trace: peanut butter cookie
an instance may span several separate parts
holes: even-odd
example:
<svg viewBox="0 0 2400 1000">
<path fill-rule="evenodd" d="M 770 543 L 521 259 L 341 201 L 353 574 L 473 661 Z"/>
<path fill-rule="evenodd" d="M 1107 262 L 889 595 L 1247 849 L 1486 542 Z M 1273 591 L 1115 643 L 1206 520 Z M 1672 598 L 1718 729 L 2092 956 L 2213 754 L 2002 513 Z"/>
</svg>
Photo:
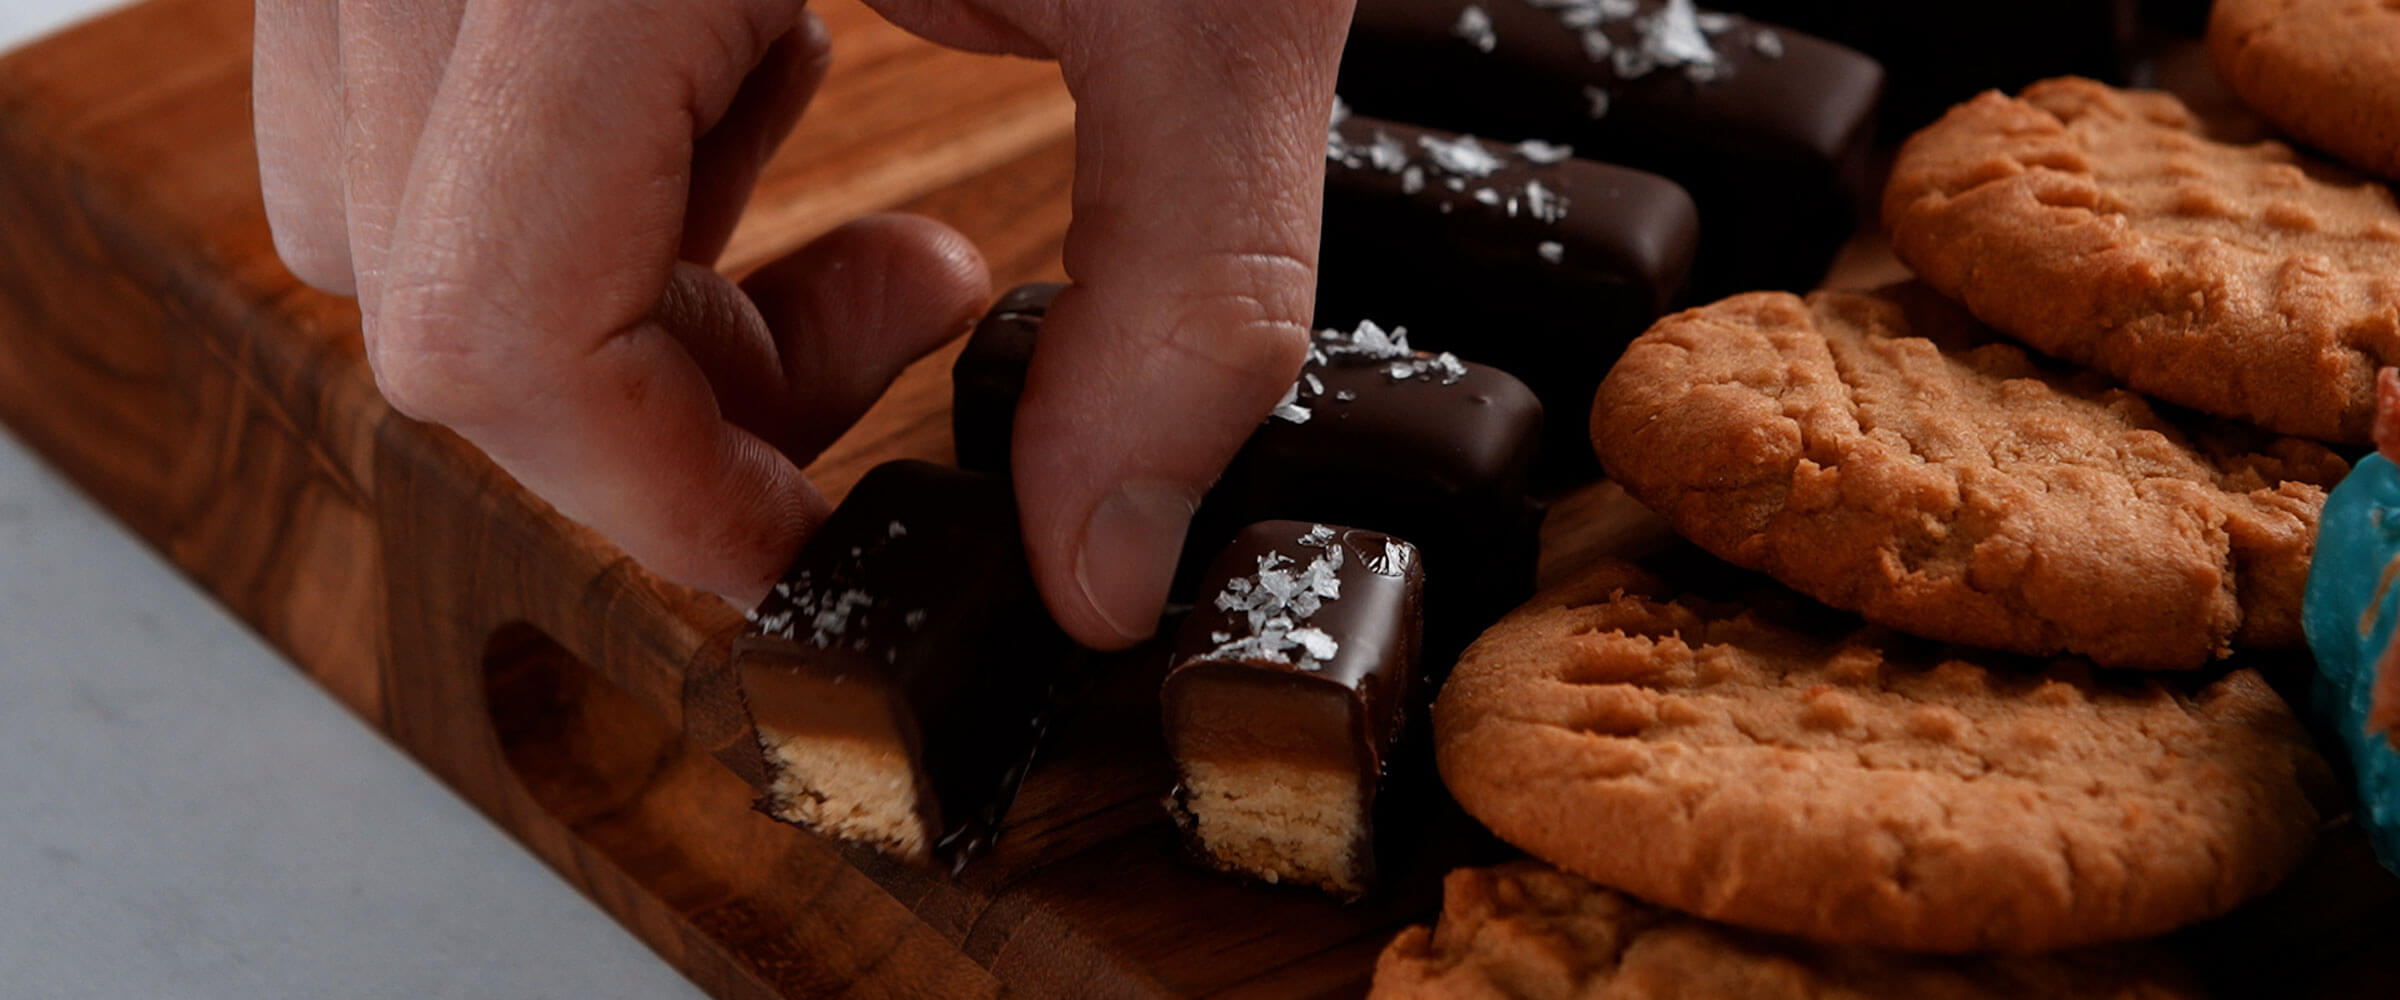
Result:
<svg viewBox="0 0 2400 1000">
<path fill-rule="evenodd" d="M 2035 655 L 2081 654 L 2106 667 L 2197 668 L 2236 647 L 2296 647 L 2301 596 L 2324 494 L 2348 466 L 2324 446 L 2296 439 L 2222 440 L 2216 421 L 2194 420 L 2199 440 L 2100 376 L 2047 371 L 1921 285 L 1878 293 L 1747 294 L 1665 318 L 1630 346 L 1597 393 L 1593 442 L 1610 476 L 1704 549 L 1872 620 L 1919 636 Z"/>
<path fill-rule="evenodd" d="M 1560 868 L 1648 901 L 1725 923 L 1828 943 L 1930 952 L 2041 951 L 2145 938 L 2222 913 L 2278 882 L 2310 847 L 2329 776 L 2289 710 L 2254 671 L 2239 670 L 2191 691 L 2127 674 L 2100 677 L 2072 662 L 2043 665 L 1912 642 L 1765 588 L 1729 601 L 1661 597 L 1662 583 L 1625 564 L 1605 561 L 1499 622 L 1467 650 L 1434 709 L 1439 770 L 1458 803 L 1503 839 Z"/>
<path fill-rule="evenodd" d="M 2389 0 L 2217 0 L 2208 27 L 2209 55 L 2217 72 L 2247 105 L 2288 133 L 2363 170 L 2400 180 L 2400 4 Z"/>
<path fill-rule="evenodd" d="M 1743 998 L 1747 1000 L 2029 1000 L 2072 996 L 2081 1000 L 2172 1000 L 2204 996 L 2170 957 L 2148 947 L 2108 948 L 2029 957 L 1940 958 L 1854 948 L 1822 947 L 1718 926 L 1641 903 L 1543 865 L 1530 861 L 1455 871 L 1446 878 L 1443 914 L 1437 926 L 1406 929 L 1387 947 L 1378 963 L 1371 1000 L 1641 1000 L 1693 997 Z"/>
<path fill-rule="evenodd" d="M 2237 147 L 2204 139 L 2184 105 L 2166 94 L 2120 90 L 2067 77 L 2035 83 L 2016 99 L 1989 92 L 1959 107 L 1909 140 L 1898 155 L 1882 208 L 1897 253 L 1925 282 L 1962 302 L 1980 319 L 2037 349 L 2107 373 L 2138 392 L 2289 434 L 2356 443 L 2368 441 L 2376 367 L 2400 361 L 2400 210 L 2388 188 L 2297 157 L 2278 142 Z"/>
</svg>

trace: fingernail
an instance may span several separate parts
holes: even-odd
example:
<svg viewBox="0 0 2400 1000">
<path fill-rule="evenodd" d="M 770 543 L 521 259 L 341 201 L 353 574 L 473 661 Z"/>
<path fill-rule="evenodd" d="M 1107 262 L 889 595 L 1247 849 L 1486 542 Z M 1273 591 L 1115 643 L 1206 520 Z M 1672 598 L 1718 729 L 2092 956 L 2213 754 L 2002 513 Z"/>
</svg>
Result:
<svg viewBox="0 0 2400 1000">
<path fill-rule="evenodd" d="M 1147 638 L 1155 629 L 1195 507 L 1195 495 L 1187 485 L 1158 480 L 1128 482 L 1098 504 L 1087 523 L 1075 564 L 1076 579 L 1089 605 L 1114 631 L 1129 641 Z"/>
</svg>

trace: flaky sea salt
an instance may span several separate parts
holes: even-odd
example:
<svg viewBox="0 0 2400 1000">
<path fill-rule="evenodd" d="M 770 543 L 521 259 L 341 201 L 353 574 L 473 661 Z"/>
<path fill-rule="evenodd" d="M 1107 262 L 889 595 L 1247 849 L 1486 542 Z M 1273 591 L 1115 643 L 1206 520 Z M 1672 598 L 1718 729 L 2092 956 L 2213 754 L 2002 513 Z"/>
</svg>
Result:
<svg viewBox="0 0 2400 1000">
<path fill-rule="evenodd" d="M 1301 546 L 1318 550 L 1304 567 L 1279 551 L 1259 557 L 1255 574 L 1229 579 L 1212 604 L 1219 611 L 1240 615 L 1248 634 L 1212 631 L 1211 639 L 1218 644 L 1210 656 L 1292 664 L 1301 670 L 1316 670 L 1339 654 L 1339 643 L 1333 636 L 1307 623 L 1326 603 L 1340 599 L 1339 571 L 1345 552 L 1331 528 L 1320 524 L 1295 540 Z"/>
<path fill-rule="evenodd" d="M 1421 379 L 1447 385 L 1457 383 L 1466 373 L 1465 365 L 1449 352 L 1431 355 L 1414 350 L 1408 343 L 1406 327 L 1395 327 L 1387 331 L 1370 320 L 1362 320 L 1353 331 L 1322 330 L 1313 338 L 1307 361 L 1308 366 L 1322 366 L 1338 360 L 1383 362 L 1386 375 L 1394 381 Z M 1286 397 L 1297 407 L 1306 400 L 1299 395 L 1304 386 L 1311 398 L 1323 394 L 1322 383 L 1305 370 Z M 1348 401 L 1355 396 L 1336 394 L 1337 400 Z"/>
<path fill-rule="evenodd" d="M 1620 79 L 1636 79 L 1661 69 L 1680 69 L 1696 83 L 1723 78 L 1730 70 L 1709 36 L 1729 32 L 1736 22 L 1727 14 L 1699 11 L 1690 0 L 1670 0 L 1646 15 L 1636 0 L 1523 0 L 1535 7 L 1551 11 L 1565 29 L 1575 33 L 1587 60 L 1603 66 Z M 1780 38 L 1763 46 L 1753 38 L 1753 46 L 1770 59 L 1780 54 Z M 1607 109 L 1604 102 L 1594 101 L 1591 118 L 1603 117 Z M 1614 36 L 1603 29 L 1620 24 Z"/>
<path fill-rule="evenodd" d="M 1333 358 L 1402 359 L 1413 357 L 1415 353 L 1408 343 L 1406 327 L 1397 326 L 1387 331 L 1371 320 L 1363 318 L 1353 330 L 1346 334 L 1336 330 L 1321 330 L 1313 341 L 1310 355 L 1313 363 L 1322 364 Z"/>
<path fill-rule="evenodd" d="M 1587 29 L 1581 32 L 1580 39 L 1583 50 L 1588 60 L 1595 62 L 1602 62 L 1608 60 L 1616 50 L 1612 40 L 1605 32 L 1596 27 Z"/>
<path fill-rule="evenodd" d="M 1487 12 L 1480 6 L 1470 4 L 1461 9 L 1459 16 L 1452 29 L 1452 35 L 1465 40 L 1480 52 L 1490 53 L 1495 50 L 1497 42 L 1495 30 Z"/>
<path fill-rule="evenodd" d="M 1271 419 L 1281 419 L 1294 424 L 1306 424 L 1312 417 L 1311 410 L 1299 403 L 1298 396 L 1301 386 L 1300 382 L 1295 381 L 1288 389 L 1271 412 Z"/>
<path fill-rule="evenodd" d="M 763 635 L 786 639 L 799 639 L 802 627 L 810 632 L 804 641 L 819 648 L 833 648 L 848 636 L 854 626 L 864 626 L 864 615 L 876 605 L 873 596 L 860 589 L 819 590 L 803 582 L 797 588 L 790 582 L 779 582 L 763 607 L 774 606 L 775 610 L 762 614 L 754 610 L 749 617 L 751 624 Z"/>
<path fill-rule="evenodd" d="M 1471 136 L 1462 136 L 1453 139 L 1444 140 L 1429 136 L 1420 136 L 1418 141 L 1436 167 L 1448 173 L 1462 177 L 1483 178 L 1503 167 L 1502 161 Z"/>
<path fill-rule="evenodd" d="M 1327 159 L 1346 162 L 1351 156 L 1339 130 L 1341 125 L 1350 115 L 1349 109 L 1337 94 L 1333 99 L 1329 114 L 1327 137 Z"/>
<path fill-rule="evenodd" d="M 1545 222 L 1556 223 L 1564 217 L 1568 206 L 1568 201 L 1542 184 L 1537 178 L 1527 181 L 1523 197 L 1531 214 Z"/>
<path fill-rule="evenodd" d="M 1559 163 L 1571 157 L 1574 152 L 1570 146 L 1555 144 L 1538 139 L 1529 139 L 1517 144 L 1516 149 L 1517 154 L 1531 163 L 1546 165 Z"/>
<path fill-rule="evenodd" d="M 1688 71 L 1700 71 L 1712 79 L 1720 56 L 1701 28 L 1699 15 L 1691 0 L 1667 0 L 1666 4 L 1651 18 L 1637 22 L 1637 28 L 1642 31 L 1643 47 L 1657 65 L 1663 67 L 1685 67 Z"/>
</svg>

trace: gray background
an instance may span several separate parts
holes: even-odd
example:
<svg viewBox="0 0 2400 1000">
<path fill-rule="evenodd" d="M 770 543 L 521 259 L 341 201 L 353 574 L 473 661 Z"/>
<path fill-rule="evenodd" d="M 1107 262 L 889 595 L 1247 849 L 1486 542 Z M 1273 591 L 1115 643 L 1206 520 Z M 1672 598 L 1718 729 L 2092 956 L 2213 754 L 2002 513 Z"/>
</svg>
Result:
<svg viewBox="0 0 2400 1000">
<path fill-rule="evenodd" d="M 15 1000 L 58 998 L 688 998 L 700 995 L 652 953 L 330 698 L 37 460 L 22 444 L 0 431 L 0 996 Z M 0 50 L 112 5 L 102 0 L 0 0 Z"/>
</svg>

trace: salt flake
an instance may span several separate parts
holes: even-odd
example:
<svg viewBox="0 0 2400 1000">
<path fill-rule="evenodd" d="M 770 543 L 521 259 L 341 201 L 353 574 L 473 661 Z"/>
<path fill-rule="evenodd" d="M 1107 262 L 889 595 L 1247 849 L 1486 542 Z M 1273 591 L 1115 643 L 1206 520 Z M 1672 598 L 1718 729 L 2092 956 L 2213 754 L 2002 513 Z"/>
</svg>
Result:
<svg viewBox="0 0 2400 1000">
<path fill-rule="evenodd" d="M 1504 164 L 1477 140 L 1470 136 L 1460 136 L 1454 139 L 1445 140 L 1430 136 L 1419 136 L 1419 144 L 1428 154 L 1434 166 L 1449 173 L 1462 177 L 1483 178 L 1500 169 Z"/>
<path fill-rule="evenodd" d="M 1339 644 L 1331 635 L 1315 628 L 1299 628 L 1288 633 L 1286 638 L 1304 648 L 1309 658 L 1319 661 L 1329 660 L 1338 654 Z"/>
<path fill-rule="evenodd" d="M 1599 119 L 1605 116 L 1610 108 L 1611 98 L 1608 90 L 1592 85 L 1587 85 L 1582 89 L 1587 102 L 1588 118 Z"/>
<path fill-rule="evenodd" d="M 1462 9 L 1452 29 L 1453 35 L 1466 41 L 1480 52 L 1491 53 L 1496 49 L 1497 40 L 1493 25 L 1487 13 L 1482 7 L 1470 4 Z"/>
<path fill-rule="evenodd" d="M 1296 380 L 1287 390 L 1271 412 L 1271 418 L 1282 419 L 1295 424 L 1305 424 L 1312 416 L 1310 410 L 1297 402 L 1299 384 Z"/>
<path fill-rule="evenodd" d="M 1530 139 L 1519 143 L 1516 147 L 1517 154 L 1533 163 L 1547 165 L 1561 162 L 1572 156 L 1573 151 L 1570 146 L 1550 143 L 1539 139 Z"/>
</svg>

